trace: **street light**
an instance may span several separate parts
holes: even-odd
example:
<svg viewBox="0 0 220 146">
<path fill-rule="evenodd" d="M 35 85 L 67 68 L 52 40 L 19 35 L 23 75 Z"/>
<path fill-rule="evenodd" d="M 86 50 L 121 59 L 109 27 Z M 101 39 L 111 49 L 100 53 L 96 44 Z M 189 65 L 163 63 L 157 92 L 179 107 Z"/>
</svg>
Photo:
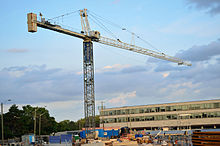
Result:
<svg viewBox="0 0 220 146">
<path fill-rule="evenodd" d="M 1 117 L 2 131 L 2 145 L 4 145 L 4 130 L 3 117 L 3 102 L 1 102 Z M 11 99 L 6 100 L 4 103 L 8 102 L 6 101 L 11 101 Z"/>
</svg>

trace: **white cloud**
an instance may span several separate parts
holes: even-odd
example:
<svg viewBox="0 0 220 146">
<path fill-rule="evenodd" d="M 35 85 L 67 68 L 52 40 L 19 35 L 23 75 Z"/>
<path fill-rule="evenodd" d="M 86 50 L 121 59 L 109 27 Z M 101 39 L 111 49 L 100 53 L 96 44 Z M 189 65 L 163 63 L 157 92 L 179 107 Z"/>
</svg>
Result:
<svg viewBox="0 0 220 146">
<path fill-rule="evenodd" d="M 131 67 L 131 65 L 127 64 L 115 64 L 113 65 L 109 65 L 102 67 L 104 68 L 96 69 L 95 73 L 96 72 L 97 73 L 112 72 L 121 71 L 119 70 L 125 69 Z"/>
<path fill-rule="evenodd" d="M 109 100 L 108 101 L 110 104 L 115 106 L 116 105 L 121 105 L 119 106 L 124 105 L 128 102 L 129 99 L 137 97 L 136 96 L 136 91 L 131 91 L 133 92 L 121 93 L 120 94 L 120 95 L 116 97 Z"/>
<path fill-rule="evenodd" d="M 188 4 L 191 5 L 195 5 L 195 7 L 199 9 L 203 9 L 205 10 L 212 15 L 215 15 L 220 13 L 220 1 L 218 0 L 187 0 Z"/>
<path fill-rule="evenodd" d="M 166 73 L 162 73 L 162 75 L 164 78 L 168 77 L 170 73 L 168 72 Z"/>
<path fill-rule="evenodd" d="M 178 57 L 180 57 L 194 62 L 199 61 L 212 61 L 212 59 L 217 60 L 215 59 L 219 58 L 220 52 L 220 48 L 219 50 L 220 44 L 220 39 L 218 39 L 216 40 L 211 42 L 207 44 L 201 45 L 197 45 L 193 46 L 187 50 L 183 51 L 180 52 L 175 55 Z"/>
<path fill-rule="evenodd" d="M 183 100 L 184 98 L 185 96 L 186 98 L 185 94 L 186 96 L 187 89 L 183 88 L 182 89 L 178 89 L 172 92 L 170 92 L 172 93 L 166 96 L 165 97 L 170 100 L 175 99 L 179 99 Z"/>
<path fill-rule="evenodd" d="M 196 90 L 193 92 L 198 93 L 202 92 L 200 91 L 202 90 Z"/>
<path fill-rule="evenodd" d="M 12 71 L 14 72 L 9 72 L 10 76 L 14 77 L 18 77 L 16 78 L 23 76 L 25 74 L 24 71 Z"/>
<path fill-rule="evenodd" d="M 78 75 L 82 75 L 84 73 L 81 71 L 75 73 Z"/>
<path fill-rule="evenodd" d="M 24 53 L 29 51 L 26 49 L 22 49 L 14 48 L 12 49 L 8 49 L 7 52 L 14 53 Z"/>
</svg>

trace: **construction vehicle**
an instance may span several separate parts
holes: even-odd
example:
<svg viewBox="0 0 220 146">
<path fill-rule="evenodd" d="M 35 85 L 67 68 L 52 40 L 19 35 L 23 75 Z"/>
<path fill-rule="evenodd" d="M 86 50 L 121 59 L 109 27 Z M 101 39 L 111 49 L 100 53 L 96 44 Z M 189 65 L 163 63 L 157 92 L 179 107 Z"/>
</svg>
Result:
<svg viewBox="0 0 220 146">
<path fill-rule="evenodd" d="M 42 18 L 42 13 L 40 16 L 41 18 L 39 22 L 37 19 L 37 15 L 33 13 L 28 13 L 27 15 L 28 19 L 27 24 L 28 22 L 28 32 L 37 32 L 37 27 L 41 27 L 42 28 L 47 29 L 58 32 L 64 34 L 83 39 L 83 63 L 84 85 L 84 103 L 85 123 L 85 127 L 87 131 L 95 128 L 95 107 L 94 84 L 94 69 L 93 46 L 93 42 L 95 42 L 123 49 L 142 54 L 169 61 L 177 63 L 179 65 L 185 65 L 190 66 L 192 65 L 188 62 L 184 61 L 181 59 L 175 57 L 169 56 L 163 53 L 158 52 L 148 49 L 127 43 L 124 42 L 119 39 L 113 39 L 106 37 L 101 36 L 100 32 L 98 31 L 91 30 L 90 27 L 88 19 L 87 9 L 84 9 L 79 11 L 80 13 L 82 30 L 80 33 L 67 29 L 64 28 L 59 25 L 53 24 L 48 20 L 45 20 L 45 18 Z"/>
</svg>

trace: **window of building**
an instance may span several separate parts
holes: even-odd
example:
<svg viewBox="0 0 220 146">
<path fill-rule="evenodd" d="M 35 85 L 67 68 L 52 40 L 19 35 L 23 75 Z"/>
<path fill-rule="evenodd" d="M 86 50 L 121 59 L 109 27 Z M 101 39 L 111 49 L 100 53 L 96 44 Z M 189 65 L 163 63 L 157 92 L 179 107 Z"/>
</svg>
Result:
<svg viewBox="0 0 220 146">
<path fill-rule="evenodd" d="M 146 108 L 145 111 L 145 113 L 150 113 L 151 111 L 151 109 L 150 108 Z"/>
<path fill-rule="evenodd" d="M 130 112 L 132 114 L 134 114 L 135 110 L 133 109 L 131 109 Z"/>
<path fill-rule="evenodd" d="M 214 113 L 208 113 L 208 117 L 210 118 L 214 117 Z"/>
<path fill-rule="evenodd" d="M 157 107 L 143 108 L 127 109 L 120 110 L 104 111 L 104 115 L 106 116 L 119 115 L 134 114 L 147 113 L 156 112 L 160 112 L 177 111 L 181 111 L 194 110 L 207 109 L 220 108 L 220 102 L 216 103 L 211 103 L 195 104 L 184 105 L 172 106 L 167 106 Z M 102 114 L 103 116 L 103 113 L 99 113 Z"/>
<path fill-rule="evenodd" d="M 165 112 L 166 110 L 166 108 L 165 107 L 161 107 L 160 110 L 161 112 Z"/>
<path fill-rule="evenodd" d="M 113 115 L 112 111 L 109 111 L 109 115 Z"/>
<path fill-rule="evenodd" d="M 117 115 L 121 115 L 121 110 L 117 110 L 116 113 Z"/>
<path fill-rule="evenodd" d="M 211 118 L 220 117 L 220 112 L 211 112 L 207 113 L 207 112 L 205 113 L 196 113 L 186 116 L 181 116 L 176 114 L 168 115 L 163 115 L 147 116 L 130 117 L 108 118 L 103 120 L 104 123 L 115 123 L 119 122 L 117 123 L 124 122 L 128 122 L 132 121 L 130 122 L 146 121 L 163 120 L 170 120 L 187 119 L 194 119 L 207 118 Z"/>
<path fill-rule="evenodd" d="M 216 117 L 220 117 L 220 112 L 216 112 Z"/>
<path fill-rule="evenodd" d="M 160 112 L 160 107 L 156 107 L 155 110 L 156 108 L 156 112 Z"/>
<path fill-rule="evenodd" d="M 106 111 L 104 111 L 104 116 L 108 116 L 108 112 Z"/>
<path fill-rule="evenodd" d="M 207 113 L 202 113 L 202 118 L 207 118 Z"/>
<path fill-rule="evenodd" d="M 126 109 L 126 114 L 130 114 L 130 113 L 129 109 Z"/>
<path fill-rule="evenodd" d="M 182 104 L 181 109 L 184 111 L 188 110 L 188 105 L 183 105 Z"/>
<path fill-rule="evenodd" d="M 139 108 L 135 109 L 135 114 L 139 114 L 139 109 L 137 109 Z"/>
<path fill-rule="evenodd" d="M 177 119 L 177 115 L 172 115 L 172 119 Z"/>
<path fill-rule="evenodd" d="M 196 114 L 198 113 L 194 114 L 194 118 L 202 118 L 202 114 Z"/>
<path fill-rule="evenodd" d="M 214 108 L 220 108 L 220 103 L 214 103 L 213 107 L 214 105 Z"/>
<path fill-rule="evenodd" d="M 141 117 L 140 118 L 141 121 L 145 121 L 145 117 L 143 116 Z"/>
<path fill-rule="evenodd" d="M 171 116 L 172 115 L 168 115 L 166 116 L 168 120 L 171 119 L 172 119 Z"/>
<path fill-rule="evenodd" d="M 144 113 L 144 109 L 142 107 L 140 110 L 139 108 L 139 113 Z"/>
<path fill-rule="evenodd" d="M 121 110 L 121 114 L 124 114 L 122 115 L 126 114 L 126 111 L 125 110 Z"/>
<path fill-rule="evenodd" d="M 166 111 L 171 111 L 171 107 L 170 106 L 166 106 Z"/>
<path fill-rule="evenodd" d="M 171 107 L 171 111 L 177 111 L 176 106 L 171 106 L 170 109 Z"/>
<path fill-rule="evenodd" d="M 151 112 L 156 112 L 156 108 L 154 107 L 152 107 L 151 110 Z"/>
</svg>

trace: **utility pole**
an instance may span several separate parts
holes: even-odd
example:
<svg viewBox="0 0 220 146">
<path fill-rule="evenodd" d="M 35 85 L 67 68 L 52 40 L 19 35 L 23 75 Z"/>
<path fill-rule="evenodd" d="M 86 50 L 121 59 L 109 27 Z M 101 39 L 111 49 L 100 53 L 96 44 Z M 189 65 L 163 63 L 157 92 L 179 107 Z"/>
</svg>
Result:
<svg viewBox="0 0 220 146">
<path fill-rule="evenodd" d="M 39 117 L 39 136 L 40 138 L 41 130 L 41 114 Z"/>
<path fill-rule="evenodd" d="M 34 111 L 34 135 L 35 137 L 36 127 L 36 114 L 37 108 L 35 108 Z"/>
<path fill-rule="evenodd" d="M 104 108 L 104 102 L 102 100 L 101 105 L 101 110 L 100 114 L 102 118 L 101 121 L 102 119 L 103 129 L 104 131 L 104 120 L 103 115 L 104 117 L 104 110 L 103 112 Z"/>
<path fill-rule="evenodd" d="M 35 109 L 34 107 L 34 137 L 36 133 L 36 122 L 37 114 L 37 110 L 40 110 L 38 109 L 42 108 L 41 106 L 40 108 L 36 107 Z M 42 114 L 40 115 L 42 116 L 44 114 L 46 114 L 44 113 Z M 43 107 L 43 108 L 47 107 L 45 106 Z M 41 120 L 40 119 L 40 121 L 41 121 Z M 40 123 L 39 122 L 39 124 L 40 124 Z"/>
<path fill-rule="evenodd" d="M 41 117 L 47 112 L 43 112 L 45 113 L 39 115 L 39 137 L 40 139 L 41 140 Z M 42 142 L 40 141 L 40 143 Z"/>
<path fill-rule="evenodd" d="M 2 145 L 4 146 L 4 128 L 3 115 L 3 102 L 1 102 L 1 120 L 2 134 Z M 11 99 L 10 99 L 9 99 L 6 101 L 4 102 L 11 101 Z"/>
<path fill-rule="evenodd" d="M 4 127 L 3 124 L 4 126 L 3 121 L 3 103 L 1 103 L 1 120 L 2 134 L 2 145 L 4 145 Z"/>
</svg>

